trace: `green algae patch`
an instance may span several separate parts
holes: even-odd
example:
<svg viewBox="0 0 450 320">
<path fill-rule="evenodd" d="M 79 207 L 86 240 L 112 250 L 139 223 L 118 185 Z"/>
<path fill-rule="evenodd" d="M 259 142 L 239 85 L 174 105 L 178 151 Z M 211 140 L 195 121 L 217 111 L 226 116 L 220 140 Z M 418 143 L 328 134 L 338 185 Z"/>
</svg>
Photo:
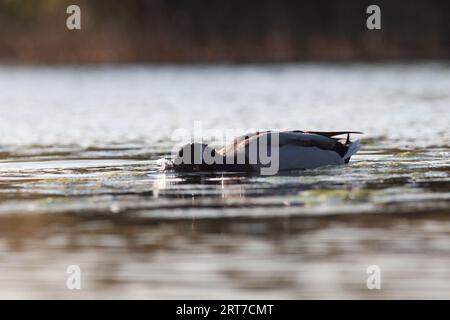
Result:
<svg viewBox="0 0 450 320">
<path fill-rule="evenodd" d="M 333 202 L 365 202 L 369 201 L 371 196 L 374 192 L 373 190 L 365 189 L 360 189 L 344 190 L 338 189 L 330 190 L 318 189 L 301 192 L 299 195 L 305 203 Z"/>
</svg>

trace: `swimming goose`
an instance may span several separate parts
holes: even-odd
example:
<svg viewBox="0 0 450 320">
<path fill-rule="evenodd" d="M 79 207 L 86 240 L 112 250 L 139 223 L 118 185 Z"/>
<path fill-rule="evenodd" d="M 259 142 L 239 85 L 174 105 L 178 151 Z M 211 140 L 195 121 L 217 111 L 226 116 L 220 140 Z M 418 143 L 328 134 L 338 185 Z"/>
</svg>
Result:
<svg viewBox="0 0 450 320">
<path fill-rule="evenodd" d="M 173 169 L 180 171 L 217 171 L 242 172 L 263 171 L 270 167 L 274 167 L 276 171 L 304 169 L 311 169 L 328 165 L 342 165 L 348 163 L 352 155 L 356 153 L 360 146 L 360 140 L 350 141 L 350 134 L 361 134 L 361 132 L 349 131 L 337 131 L 329 132 L 292 130 L 294 131 L 267 131 L 251 133 L 235 138 L 233 142 L 218 150 L 201 143 L 191 143 L 182 147 L 172 162 Z M 336 136 L 347 134 L 347 138 L 343 141 Z"/>
</svg>

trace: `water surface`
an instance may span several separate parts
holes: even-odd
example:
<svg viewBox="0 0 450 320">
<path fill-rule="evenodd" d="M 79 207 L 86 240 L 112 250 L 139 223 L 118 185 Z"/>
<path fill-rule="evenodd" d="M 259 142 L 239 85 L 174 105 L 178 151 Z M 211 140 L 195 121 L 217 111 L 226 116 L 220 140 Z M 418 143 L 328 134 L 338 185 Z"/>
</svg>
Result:
<svg viewBox="0 0 450 320">
<path fill-rule="evenodd" d="M 7 298 L 393 298 L 450 298 L 450 175 L 449 146 L 450 66 L 442 63 L 415 64 L 301 64 L 254 66 L 194 66 L 0 67 L 0 297 Z M 180 174 L 158 170 L 157 160 L 168 156 L 174 144 L 173 131 L 182 128 L 192 130 L 194 121 L 200 121 L 205 129 L 256 129 L 260 128 L 326 130 L 360 130 L 365 132 L 362 149 L 347 166 L 284 173 L 277 176 L 263 176 L 244 174 Z M 82 271 L 82 290 L 66 290 L 66 266 L 78 264 Z M 382 290 L 367 290 L 366 267 L 377 264 L 382 270 Z"/>
</svg>

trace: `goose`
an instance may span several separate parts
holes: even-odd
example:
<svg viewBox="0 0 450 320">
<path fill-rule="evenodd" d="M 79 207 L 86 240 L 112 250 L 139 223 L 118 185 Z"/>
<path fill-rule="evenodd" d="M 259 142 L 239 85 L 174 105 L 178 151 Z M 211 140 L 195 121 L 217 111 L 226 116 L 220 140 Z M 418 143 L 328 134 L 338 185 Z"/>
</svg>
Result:
<svg viewBox="0 0 450 320">
<path fill-rule="evenodd" d="M 272 165 L 275 170 L 271 170 L 274 174 L 279 171 L 309 169 L 332 165 L 343 165 L 349 163 L 350 158 L 360 149 L 360 140 L 350 141 L 350 134 L 362 134 L 362 132 L 354 131 L 307 131 L 295 130 L 271 131 L 253 132 L 236 138 L 229 144 L 220 149 L 215 149 L 206 144 L 194 142 L 186 144 L 180 149 L 171 162 L 171 166 L 174 170 L 190 172 L 196 171 L 249 172 L 268 172 Z M 347 135 L 345 140 L 337 137 L 342 135 Z"/>
</svg>

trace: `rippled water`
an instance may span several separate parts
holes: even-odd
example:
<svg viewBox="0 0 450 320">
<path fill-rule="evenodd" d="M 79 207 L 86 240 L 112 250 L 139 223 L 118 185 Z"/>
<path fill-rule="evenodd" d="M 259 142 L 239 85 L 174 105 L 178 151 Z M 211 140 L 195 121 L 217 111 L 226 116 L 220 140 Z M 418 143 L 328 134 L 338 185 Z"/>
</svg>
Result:
<svg viewBox="0 0 450 320">
<path fill-rule="evenodd" d="M 0 67 L 0 298 L 317 298 L 450 298 L 450 132 L 450 65 L 441 63 L 416 64 L 300 64 L 269 66 L 190 66 Z M 158 170 L 156 160 L 168 156 L 173 144 L 173 131 L 180 128 L 191 130 L 198 119 L 206 129 L 292 128 L 315 130 L 360 130 L 365 132 L 362 149 L 347 166 L 284 173 L 277 176 L 261 176 L 244 174 L 181 174 Z M 76 264 L 82 269 L 82 290 L 66 290 L 66 266 Z M 382 273 L 382 290 L 367 290 L 366 267 L 378 264 Z"/>
</svg>

